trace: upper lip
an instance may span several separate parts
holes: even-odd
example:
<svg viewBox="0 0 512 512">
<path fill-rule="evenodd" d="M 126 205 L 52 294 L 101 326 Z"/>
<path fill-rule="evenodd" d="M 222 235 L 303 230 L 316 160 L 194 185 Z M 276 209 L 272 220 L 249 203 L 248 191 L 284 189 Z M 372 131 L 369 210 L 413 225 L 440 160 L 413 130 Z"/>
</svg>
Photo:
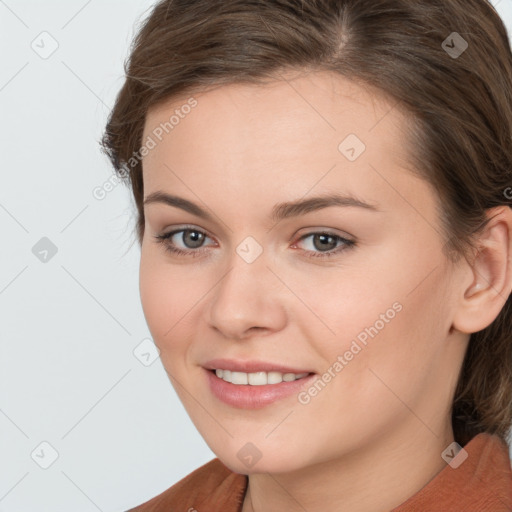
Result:
<svg viewBox="0 0 512 512">
<path fill-rule="evenodd" d="M 314 373 L 306 369 L 300 369 L 296 367 L 291 367 L 278 363 L 274 363 L 266 361 L 252 360 L 246 360 L 248 361 L 221 358 L 210 360 L 203 364 L 204 368 L 212 370 L 217 369 L 222 369 L 247 373 L 264 371 L 265 372 L 276 371 L 282 373 L 292 373 L 296 374 L 305 373 Z"/>
</svg>

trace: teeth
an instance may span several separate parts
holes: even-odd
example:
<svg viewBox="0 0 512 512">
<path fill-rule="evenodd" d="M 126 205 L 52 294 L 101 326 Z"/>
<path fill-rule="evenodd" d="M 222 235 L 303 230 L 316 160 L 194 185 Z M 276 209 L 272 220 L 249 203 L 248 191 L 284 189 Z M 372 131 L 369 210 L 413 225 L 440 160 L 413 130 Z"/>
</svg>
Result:
<svg viewBox="0 0 512 512">
<path fill-rule="evenodd" d="M 284 381 L 287 382 L 293 381 L 307 376 L 308 372 L 299 374 L 289 373 L 281 374 L 283 373 L 275 371 L 267 372 L 256 372 L 252 373 L 238 372 L 228 370 L 216 369 L 215 372 L 217 376 L 225 381 L 238 385 L 252 385 L 256 386 L 258 385 L 277 384 Z"/>
</svg>

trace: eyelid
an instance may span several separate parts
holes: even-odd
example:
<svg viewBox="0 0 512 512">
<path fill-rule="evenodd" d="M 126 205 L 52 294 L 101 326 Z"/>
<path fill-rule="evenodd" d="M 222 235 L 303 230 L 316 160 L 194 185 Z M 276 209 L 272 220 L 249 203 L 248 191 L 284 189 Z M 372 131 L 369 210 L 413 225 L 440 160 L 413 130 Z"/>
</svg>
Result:
<svg viewBox="0 0 512 512">
<path fill-rule="evenodd" d="M 345 231 L 338 230 L 334 228 L 328 228 L 320 226 L 309 226 L 298 231 L 301 233 L 304 231 L 304 235 L 300 234 L 298 239 L 302 239 L 303 236 L 307 236 L 313 234 L 317 234 L 321 233 L 339 237 L 344 239 L 356 241 L 354 236 Z M 296 235 L 293 236 L 296 237 Z"/>
<path fill-rule="evenodd" d="M 295 233 L 288 241 L 289 242 L 295 239 L 295 243 L 315 234 L 325 234 L 334 236 L 349 241 L 356 241 L 355 237 L 345 232 L 340 233 L 333 228 L 326 228 L 315 226 L 310 226 L 302 229 L 308 231 L 297 237 Z M 214 239 L 207 230 L 198 227 L 194 225 L 181 225 L 159 235 L 158 238 L 169 237 L 180 232 L 188 230 L 193 230 L 205 235 L 210 239 Z"/>
<path fill-rule="evenodd" d="M 214 237 L 210 235 L 208 231 L 202 228 L 192 225 L 185 225 L 183 226 L 179 226 L 170 230 L 170 231 L 162 233 L 162 234 L 157 236 L 157 238 L 166 238 L 168 239 L 175 235 L 188 230 L 197 232 L 202 234 L 214 241 Z M 196 249 L 185 249 L 187 250 L 196 252 L 200 251 L 203 247 Z"/>
<path fill-rule="evenodd" d="M 358 241 L 351 235 L 348 237 L 337 234 L 332 228 L 322 229 L 323 228 L 308 227 L 309 231 L 300 236 L 292 246 L 296 248 L 296 243 L 313 236 L 318 235 L 327 235 L 335 238 L 341 245 L 330 250 L 326 251 L 315 251 L 304 249 L 299 249 L 300 252 L 304 254 L 304 257 L 310 260 L 327 261 L 331 258 L 335 258 L 351 248 L 357 247 Z M 174 244 L 170 244 L 170 239 L 175 235 L 187 231 L 193 231 L 198 232 L 213 240 L 207 231 L 195 226 L 188 225 L 178 227 L 166 233 L 154 236 L 157 242 L 163 245 L 165 250 L 177 257 L 190 258 L 194 258 L 201 257 L 207 250 L 208 246 L 204 246 L 194 249 L 182 249 Z"/>
</svg>

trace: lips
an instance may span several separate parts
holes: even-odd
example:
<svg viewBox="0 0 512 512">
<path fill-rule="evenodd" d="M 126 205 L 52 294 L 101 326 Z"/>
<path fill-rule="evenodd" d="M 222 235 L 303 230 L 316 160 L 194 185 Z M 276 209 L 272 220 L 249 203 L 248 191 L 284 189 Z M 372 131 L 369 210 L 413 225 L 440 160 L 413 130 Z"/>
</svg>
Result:
<svg viewBox="0 0 512 512">
<path fill-rule="evenodd" d="M 311 385 L 316 376 L 315 374 L 311 374 L 299 379 L 291 381 L 273 384 L 259 385 L 243 385 L 230 383 L 225 381 L 221 378 L 217 377 L 214 371 L 210 369 L 204 369 L 205 383 L 214 397 L 228 405 L 240 409 L 261 409 L 282 400 L 288 399 L 304 390 L 307 386 Z"/>
<path fill-rule="evenodd" d="M 210 360 L 203 364 L 204 369 L 215 370 L 220 369 L 248 373 L 277 371 L 284 374 L 289 373 L 299 374 L 304 373 L 314 373 L 309 369 L 298 366 L 287 366 L 280 363 L 275 363 L 266 361 L 252 360 L 246 360 L 248 361 L 221 358 Z"/>
</svg>

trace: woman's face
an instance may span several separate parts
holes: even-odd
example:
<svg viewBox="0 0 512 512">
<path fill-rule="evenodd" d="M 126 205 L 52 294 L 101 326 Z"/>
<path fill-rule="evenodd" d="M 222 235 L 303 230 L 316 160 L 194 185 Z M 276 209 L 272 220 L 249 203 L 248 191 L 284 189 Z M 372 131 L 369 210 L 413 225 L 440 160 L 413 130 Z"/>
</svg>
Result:
<svg viewBox="0 0 512 512">
<path fill-rule="evenodd" d="M 150 149 L 143 162 L 144 199 L 160 191 L 196 205 L 195 212 L 160 200 L 145 203 L 145 232 L 141 249 L 140 292 L 145 317 L 164 366 L 191 419 L 214 453 L 230 468 L 240 473 L 289 471 L 359 451 L 385 438 L 398 442 L 410 436 L 437 436 L 445 429 L 466 339 L 450 330 L 460 288 L 460 274 L 445 259 L 434 191 L 407 168 L 405 147 L 406 119 L 378 96 L 341 77 L 326 73 L 316 73 L 263 86 L 229 85 L 157 106 L 148 112 L 143 139 Z M 221 382 L 205 365 L 218 357 L 243 362 L 262 361 L 315 374 L 295 383 L 267 384 L 268 394 L 256 386 Z M 276 206 L 333 195 L 343 197 L 337 204 L 311 203 L 309 208 Z M 212 380 L 225 396 L 222 400 L 210 387 Z M 179 231 L 163 242 L 154 237 Z M 171 253 L 166 247 L 181 249 L 186 255 Z M 291 388 L 278 399 L 273 392 Z"/>
</svg>

